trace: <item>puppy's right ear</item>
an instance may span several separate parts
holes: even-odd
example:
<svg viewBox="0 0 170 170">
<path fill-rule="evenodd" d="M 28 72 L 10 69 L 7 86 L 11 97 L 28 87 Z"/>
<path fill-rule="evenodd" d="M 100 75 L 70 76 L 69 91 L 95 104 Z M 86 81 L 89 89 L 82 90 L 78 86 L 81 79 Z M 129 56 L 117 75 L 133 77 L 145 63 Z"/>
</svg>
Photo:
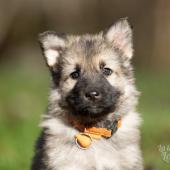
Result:
<svg viewBox="0 0 170 170">
<path fill-rule="evenodd" d="M 58 35 L 56 32 L 52 31 L 46 31 L 48 32 L 41 33 L 39 36 L 39 40 L 45 59 L 47 64 L 51 69 L 54 68 L 55 65 L 57 65 L 58 59 L 62 53 L 65 48 L 66 39 L 64 35 Z"/>
</svg>

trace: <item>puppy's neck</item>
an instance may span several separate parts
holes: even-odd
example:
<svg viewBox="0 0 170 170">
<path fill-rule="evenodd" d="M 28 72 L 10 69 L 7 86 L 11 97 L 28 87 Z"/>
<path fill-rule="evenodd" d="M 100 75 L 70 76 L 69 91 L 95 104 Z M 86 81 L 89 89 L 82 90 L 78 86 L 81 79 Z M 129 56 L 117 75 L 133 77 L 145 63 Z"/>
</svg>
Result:
<svg viewBox="0 0 170 170">
<path fill-rule="evenodd" d="M 112 131 L 112 134 L 116 132 L 118 127 L 120 126 L 121 119 L 121 115 L 116 114 L 114 113 L 110 113 L 112 114 L 108 114 L 110 115 L 106 117 L 99 121 L 90 122 L 86 123 L 88 122 L 82 122 L 76 119 L 74 116 L 70 115 L 67 114 L 67 117 L 68 121 L 71 125 L 72 126 L 80 130 L 81 131 L 83 131 L 84 128 L 89 128 L 93 127 L 98 128 L 104 128 Z"/>
</svg>

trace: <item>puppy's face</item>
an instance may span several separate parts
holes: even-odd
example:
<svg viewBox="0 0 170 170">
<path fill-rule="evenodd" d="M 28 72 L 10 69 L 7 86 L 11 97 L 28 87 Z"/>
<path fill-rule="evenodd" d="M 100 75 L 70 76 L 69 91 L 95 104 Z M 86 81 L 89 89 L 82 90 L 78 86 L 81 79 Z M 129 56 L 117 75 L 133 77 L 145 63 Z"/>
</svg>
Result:
<svg viewBox="0 0 170 170">
<path fill-rule="evenodd" d="M 46 61 L 52 74 L 54 89 L 58 90 L 61 100 L 59 101 L 62 107 L 67 109 L 78 118 L 88 123 L 99 120 L 110 113 L 115 111 L 118 108 L 121 101 L 125 96 L 127 92 L 127 83 L 131 72 L 130 67 L 130 60 L 132 56 L 131 30 L 126 20 L 121 20 L 115 24 L 105 33 L 94 35 L 70 36 L 58 35 L 54 32 L 46 32 L 40 35 L 40 40 Z"/>
</svg>

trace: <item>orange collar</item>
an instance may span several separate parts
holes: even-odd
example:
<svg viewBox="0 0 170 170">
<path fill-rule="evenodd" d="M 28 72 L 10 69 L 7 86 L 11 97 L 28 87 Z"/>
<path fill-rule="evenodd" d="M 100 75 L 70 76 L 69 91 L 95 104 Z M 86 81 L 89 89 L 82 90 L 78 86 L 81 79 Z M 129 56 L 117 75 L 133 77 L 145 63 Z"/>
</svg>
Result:
<svg viewBox="0 0 170 170">
<path fill-rule="evenodd" d="M 82 133 L 80 133 L 76 135 L 75 136 L 77 146 L 82 149 L 86 149 L 91 145 L 92 141 L 92 139 L 98 139 L 98 140 L 102 138 L 102 137 L 109 138 L 117 131 L 117 129 L 121 127 L 121 118 L 116 119 L 113 123 L 111 127 L 109 129 L 107 128 L 90 127 L 85 127 L 84 125 L 78 124 L 75 120 L 70 117 L 69 116 L 69 120 L 72 125 L 81 132 Z"/>
</svg>

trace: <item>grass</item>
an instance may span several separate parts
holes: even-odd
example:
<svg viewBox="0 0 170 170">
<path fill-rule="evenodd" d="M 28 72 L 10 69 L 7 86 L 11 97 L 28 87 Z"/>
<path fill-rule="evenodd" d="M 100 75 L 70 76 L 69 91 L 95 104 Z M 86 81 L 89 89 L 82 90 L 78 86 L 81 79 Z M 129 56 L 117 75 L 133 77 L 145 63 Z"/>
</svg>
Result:
<svg viewBox="0 0 170 170">
<path fill-rule="evenodd" d="M 170 118 L 170 95 L 169 91 L 170 83 L 170 78 L 169 74 L 165 73 L 164 74 L 156 73 L 145 73 L 140 72 L 137 77 L 137 83 L 139 88 L 142 93 L 139 106 L 139 110 L 142 114 L 144 121 L 142 128 L 142 147 L 144 156 L 145 164 L 148 165 L 152 165 L 156 169 L 167 170 L 170 168 L 170 164 L 165 163 L 162 158 L 160 153 L 158 147 L 160 144 L 165 145 L 169 145 L 170 147 L 170 122 L 169 124 Z M 166 152 L 170 154 L 170 149 L 169 152 Z"/>
<path fill-rule="evenodd" d="M 28 170 L 30 166 L 32 155 L 33 157 L 33 146 L 40 130 L 37 126 L 40 119 L 40 115 L 45 111 L 47 103 L 48 88 L 49 80 L 47 71 L 41 70 L 33 70 L 29 68 L 21 69 L 17 68 L 8 68 L 2 69 L 1 67 L 0 75 L 1 79 L 0 88 L 0 156 L 0 170 Z M 142 128 L 142 143 L 141 141 L 145 164 L 162 170 L 169 170 L 170 164 L 166 163 L 162 160 L 161 154 L 158 149 L 159 144 L 170 144 L 170 94 L 169 90 L 170 84 L 170 76 L 167 74 L 162 74 L 143 72 L 138 72 L 137 77 L 137 83 L 138 89 L 142 92 L 140 100 L 139 109 L 138 109 L 141 113 L 144 120 Z"/>
</svg>

